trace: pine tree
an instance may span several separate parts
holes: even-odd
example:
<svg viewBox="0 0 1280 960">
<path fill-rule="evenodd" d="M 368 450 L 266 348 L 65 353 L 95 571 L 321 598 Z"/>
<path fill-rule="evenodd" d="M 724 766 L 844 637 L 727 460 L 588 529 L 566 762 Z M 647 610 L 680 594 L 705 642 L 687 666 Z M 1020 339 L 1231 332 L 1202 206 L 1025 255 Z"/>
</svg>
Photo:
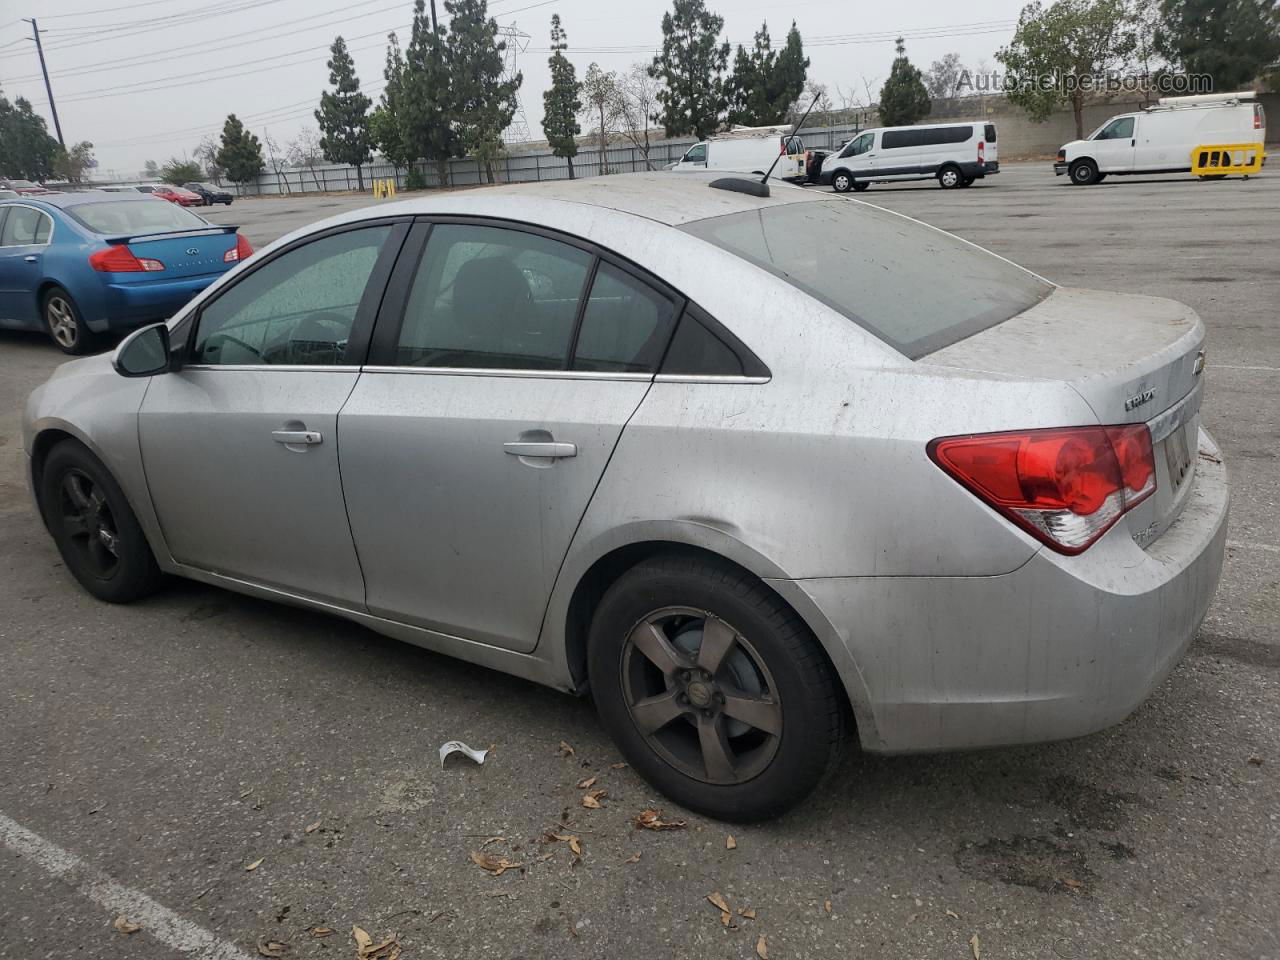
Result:
<svg viewBox="0 0 1280 960">
<path fill-rule="evenodd" d="M 242 122 L 232 113 L 225 122 L 221 137 L 221 148 L 218 153 L 217 162 L 226 172 L 227 178 L 234 183 L 243 184 L 255 179 L 264 167 L 260 143 L 255 135 L 246 131 Z"/>
<path fill-rule="evenodd" d="M 30 102 L 22 97 L 17 97 L 12 104 L 0 93 L 0 175 L 42 181 L 52 176 L 61 148 L 57 140 L 48 134 L 44 119 L 34 112 Z"/>
<path fill-rule="evenodd" d="M 373 144 L 392 165 L 396 171 L 409 166 L 414 158 L 404 140 L 402 120 L 404 111 L 404 81 L 405 61 L 395 32 L 388 36 L 389 43 L 384 70 L 385 84 L 380 103 L 370 116 L 369 123 L 370 138 Z"/>
<path fill-rule="evenodd" d="M 803 92 L 809 61 L 804 55 L 800 34 L 793 21 L 784 49 L 774 52 L 766 23 L 755 33 L 753 48 L 749 54 L 740 44 L 736 53 L 733 71 L 725 85 L 729 123 L 756 126 L 784 123 L 790 107 Z"/>
<path fill-rule="evenodd" d="M 567 38 L 558 14 L 554 14 L 551 21 L 551 48 L 553 52 L 549 60 L 551 86 L 543 92 L 544 106 L 543 129 L 554 156 L 567 158 L 570 179 L 574 178 L 573 159 L 578 151 L 577 136 L 581 131 L 577 118 L 583 107 L 581 98 L 582 84 L 577 80 L 575 68 L 563 52 L 567 49 Z"/>
<path fill-rule="evenodd" d="M 514 117 L 522 74 L 518 73 L 510 79 L 503 80 L 505 41 L 498 42 L 496 21 L 488 16 L 486 0 L 446 0 L 445 7 L 451 18 L 447 49 L 448 64 L 452 78 L 451 105 L 460 145 L 464 153 L 485 164 L 488 182 L 494 183 L 493 163 L 504 149 L 502 134 Z"/>
<path fill-rule="evenodd" d="M 332 162 L 351 164 L 356 167 L 359 190 L 363 190 L 362 166 L 371 160 L 371 142 L 368 126 L 368 113 L 371 102 L 369 97 L 360 92 L 360 83 L 343 37 L 337 36 L 331 48 L 331 57 L 327 64 L 334 92 L 322 92 L 319 109 L 314 112 L 322 134 L 321 147 L 326 158 Z"/>
<path fill-rule="evenodd" d="M 448 184 L 448 160 L 456 153 L 458 140 L 454 125 L 451 76 L 447 56 L 445 30 L 431 24 L 431 18 L 425 13 L 423 0 L 416 0 L 410 43 L 406 51 L 403 78 L 403 111 L 400 118 L 403 139 L 408 155 L 435 163 L 441 187 Z"/>
<path fill-rule="evenodd" d="M 661 110 L 656 118 L 663 123 L 667 136 L 695 135 L 701 140 L 716 131 L 725 103 L 723 75 L 730 51 L 729 42 L 717 43 L 724 24 L 723 18 L 708 11 L 703 0 L 674 0 L 672 11 L 665 14 L 662 21 L 663 47 L 649 68 L 650 77 L 663 80 L 663 88 L 657 95 Z"/>
<path fill-rule="evenodd" d="M 1280 58 L 1280 32 L 1275 5 L 1269 0 L 1163 0 L 1160 7 L 1161 23 L 1156 34 L 1156 46 L 1160 53 L 1173 63 L 1182 66 L 1187 73 L 1209 75 L 1215 92 L 1229 92 L 1250 88 L 1254 80 L 1270 65 Z"/>
<path fill-rule="evenodd" d="M 897 56 L 894 61 L 889 76 L 881 90 L 879 107 L 880 121 L 884 126 L 900 126 L 913 124 L 929 114 L 931 103 L 920 70 L 912 65 L 905 54 L 904 38 L 899 37 L 896 42 Z"/>
</svg>

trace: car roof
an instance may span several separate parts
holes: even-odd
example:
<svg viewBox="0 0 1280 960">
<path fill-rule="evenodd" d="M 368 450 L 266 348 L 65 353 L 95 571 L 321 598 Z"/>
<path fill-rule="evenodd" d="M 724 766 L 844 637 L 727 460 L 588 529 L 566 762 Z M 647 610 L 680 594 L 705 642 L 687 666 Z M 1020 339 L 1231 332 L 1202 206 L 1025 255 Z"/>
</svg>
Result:
<svg viewBox="0 0 1280 960">
<path fill-rule="evenodd" d="M 106 203 L 129 202 L 142 198 L 136 194 L 101 191 L 97 190 L 77 193 L 57 193 L 24 197 L 24 201 L 46 204 L 60 209 L 64 209 L 88 203 Z"/>
<path fill-rule="evenodd" d="M 585 205 L 637 216 L 671 226 L 676 226 L 704 219 L 793 203 L 819 201 L 832 195 L 796 187 L 777 180 L 770 180 L 770 197 L 762 198 L 709 186 L 713 180 L 729 178 L 759 180 L 749 174 L 721 173 L 680 173 L 661 171 L 497 186 L 487 188 L 430 195 L 377 207 L 383 213 L 465 212 L 468 207 L 489 207 L 492 201 L 524 200 L 553 201 Z"/>
</svg>

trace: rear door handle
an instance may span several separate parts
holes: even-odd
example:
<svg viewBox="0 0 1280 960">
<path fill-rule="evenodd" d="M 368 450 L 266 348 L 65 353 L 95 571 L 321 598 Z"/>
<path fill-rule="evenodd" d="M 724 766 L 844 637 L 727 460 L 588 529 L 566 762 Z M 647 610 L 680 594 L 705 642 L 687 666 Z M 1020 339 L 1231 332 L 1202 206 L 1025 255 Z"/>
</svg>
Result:
<svg viewBox="0 0 1280 960">
<path fill-rule="evenodd" d="M 25 262 L 34 263 L 38 261 L 38 256 L 34 255 L 28 255 L 23 258 Z"/>
<path fill-rule="evenodd" d="M 503 443 L 504 452 L 511 455 L 525 457 L 569 458 L 577 456 L 577 448 L 574 443 L 549 441 L 514 441 Z"/>
<path fill-rule="evenodd" d="M 272 432 L 272 439 L 279 443 L 285 444 L 314 445 L 322 442 L 322 435 L 319 431 L 301 430 L 277 430 Z"/>
</svg>

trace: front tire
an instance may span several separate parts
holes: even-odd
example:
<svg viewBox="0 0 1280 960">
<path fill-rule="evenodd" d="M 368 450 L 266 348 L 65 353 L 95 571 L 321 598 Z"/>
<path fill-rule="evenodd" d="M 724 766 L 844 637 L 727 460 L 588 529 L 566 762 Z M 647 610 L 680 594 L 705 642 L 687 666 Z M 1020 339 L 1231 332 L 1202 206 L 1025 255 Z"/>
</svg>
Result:
<svg viewBox="0 0 1280 960">
<path fill-rule="evenodd" d="M 723 820 L 752 821 L 777 816 L 806 798 L 832 765 L 842 741 L 845 715 L 840 686 L 827 657 L 803 621 L 758 579 L 723 561 L 692 554 L 668 554 L 646 560 L 621 576 L 603 596 L 591 624 L 588 652 L 590 684 L 601 720 L 633 768 L 657 789 L 685 807 Z"/>
<path fill-rule="evenodd" d="M 91 595 L 110 603 L 128 603 L 152 594 L 159 587 L 162 576 L 144 534 L 124 494 L 108 470 L 86 447 L 74 440 L 61 441 L 49 454 L 41 472 L 40 501 L 44 518 L 68 570 Z"/>
<path fill-rule="evenodd" d="M 97 342 L 97 337 L 84 323 L 82 315 L 68 292 L 59 286 L 53 286 L 45 293 L 41 302 L 42 316 L 46 330 L 60 350 L 69 355 L 82 355 L 93 350 Z"/>
<path fill-rule="evenodd" d="M 1069 172 L 1072 183 L 1078 185 L 1091 185 L 1099 182 L 1099 173 L 1097 165 L 1091 160 L 1085 159 L 1076 162 L 1070 167 Z"/>
<path fill-rule="evenodd" d="M 939 170 L 937 176 L 940 186 L 944 189 L 953 189 L 963 186 L 964 177 L 959 168 L 953 165 L 948 165 Z"/>
<path fill-rule="evenodd" d="M 855 182 L 852 176 L 848 171 L 840 170 L 833 175 L 832 180 L 832 186 L 835 192 L 840 193 L 845 193 L 855 186 Z"/>
</svg>

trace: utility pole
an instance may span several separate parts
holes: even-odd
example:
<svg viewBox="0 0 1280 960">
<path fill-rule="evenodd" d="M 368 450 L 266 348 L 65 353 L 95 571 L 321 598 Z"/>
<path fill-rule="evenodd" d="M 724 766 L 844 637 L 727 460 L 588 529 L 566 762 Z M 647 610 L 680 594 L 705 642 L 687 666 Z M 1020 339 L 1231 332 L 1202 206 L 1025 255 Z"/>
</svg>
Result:
<svg viewBox="0 0 1280 960">
<path fill-rule="evenodd" d="M 65 143 L 61 129 L 44 56 L 37 22 L 35 18 L 23 18 L 31 24 L 39 58 L 48 99 L 58 140 L 61 146 L 65 149 Z"/>
</svg>

